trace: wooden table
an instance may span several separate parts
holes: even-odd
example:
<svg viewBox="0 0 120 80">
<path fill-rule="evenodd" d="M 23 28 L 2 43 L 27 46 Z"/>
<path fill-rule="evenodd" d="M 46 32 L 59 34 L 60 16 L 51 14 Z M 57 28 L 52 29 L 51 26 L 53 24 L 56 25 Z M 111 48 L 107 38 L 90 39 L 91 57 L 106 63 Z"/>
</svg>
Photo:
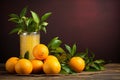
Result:
<svg viewBox="0 0 120 80">
<path fill-rule="evenodd" d="M 4 66 L 3 64 L 0 64 L 0 80 L 120 80 L 120 65 L 119 63 L 115 64 L 116 63 L 112 64 L 114 63 L 110 64 L 106 64 L 105 66 L 107 68 L 103 71 L 88 72 L 84 71 L 80 73 L 74 74 L 65 75 L 61 74 L 56 75 L 52 75 L 38 74 L 23 75 L 13 74 L 9 74 L 5 71 Z"/>
</svg>

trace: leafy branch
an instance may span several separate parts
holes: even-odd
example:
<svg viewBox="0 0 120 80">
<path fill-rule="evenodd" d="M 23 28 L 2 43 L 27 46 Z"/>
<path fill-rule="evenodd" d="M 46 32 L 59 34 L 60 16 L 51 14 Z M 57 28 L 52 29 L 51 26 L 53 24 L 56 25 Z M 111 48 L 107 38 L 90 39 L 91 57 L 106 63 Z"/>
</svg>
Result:
<svg viewBox="0 0 120 80">
<path fill-rule="evenodd" d="M 28 17 L 26 16 L 27 12 L 27 7 L 23 8 L 19 15 L 13 13 L 9 15 L 10 17 L 11 18 L 7 20 L 13 22 L 17 24 L 16 26 L 17 27 L 13 29 L 10 33 L 18 33 L 19 34 L 23 32 L 37 32 L 42 30 L 43 31 L 46 33 L 46 27 L 48 24 L 48 22 L 46 21 L 52 13 L 50 12 L 46 13 L 43 15 L 41 16 L 43 17 L 39 17 L 37 13 L 33 11 L 30 11 L 31 15 L 32 16 Z"/>
<path fill-rule="evenodd" d="M 68 63 L 70 59 L 71 58 L 75 56 L 78 56 L 84 59 L 86 64 L 85 69 L 83 70 L 88 71 L 93 71 L 104 70 L 104 60 L 100 59 L 98 60 L 94 60 L 95 56 L 95 55 L 91 50 L 90 52 L 88 48 L 83 52 L 79 52 L 75 51 L 77 50 L 77 48 L 76 44 L 73 44 L 73 46 L 68 46 L 70 45 L 65 44 L 65 48 L 64 50 L 61 46 L 62 42 L 58 37 L 53 38 L 49 43 L 48 46 L 50 53 L 51 54 L 57 57 L 59 61 L 61 64 L 62 69 L 60 73 L 65 74 L 70 74 L 75 73 L 70 67 L 68 64 Z"/>
<path fill-rule="evenodd" d="M 95 54 L 87 48 L 86 49 L 84 52 L 81 52 L 75 55 L 75 56 L 79 56 L 83 58 L 84 59 L 86 64 L 85 71 L 97 71 L 104 70 L 104 65 L 105 61 L 101 59 L 95 60 Z"/>
</svg>

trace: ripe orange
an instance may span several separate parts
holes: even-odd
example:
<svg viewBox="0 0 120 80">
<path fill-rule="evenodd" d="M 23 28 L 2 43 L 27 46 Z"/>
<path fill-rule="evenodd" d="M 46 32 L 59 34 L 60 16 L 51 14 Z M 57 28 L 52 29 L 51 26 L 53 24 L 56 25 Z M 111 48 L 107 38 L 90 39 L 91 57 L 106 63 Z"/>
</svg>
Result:
<svg viewBox="0 0 120 80">
<path fill-rule="evenodd" d="M 46 59 L 49 53 L 48 47 L 46 45 L 42 44 L 40 44 L 36 45 L 33 49 L 33 56 L 37 59 L 42 60 Z"/>
<path fill-rule="evenodd" d="M 38 73 L 42 71 L 43 67 L 43 62 L 41 60 L 33 59 L 32 61 L 31 59 L 32 66 L 33 64 L 33 68 L 32 72 L 34 73 Z"/>
<path fill-rule="evenodd" d="M 72 69 L 76 72 L 80 72 L 84 70 L 85 66 L 85 61 L 80 57 L 72 57 L 70 60 L 69 64 Z"/>
<path fill-rule="evenodd" d="M 52 59 L 57 60 L 58 61 L 57 57 L 56 57 L 52 55 L 48 55 L 48 57 L 43 61 L 46 61 Z"/>
<path fill-rule="evenodd" d="M 10 73 L 15 73 L 15 65 L 18 61 L 20 59 L 16 57 L 12 57 L 8 59 L 5 64 L 6 71 L 8 71 Z"/>
<path fill-rule="evenodd" d="M 30 74 L 32 71 L 33 67 L 31 62 L 27 59 L 21 59 L 16 63 L 15 68 L 16 73 L 21 74 Z"/>
<path fill-rule="evenodd" d="M 61 70 L 61 66 L 58 60 L 52 59 L 47 59 L 44 63 L 43 65 L 43 69 L 44 73 L 49 74 L 58 74 Z"/>
</svg>

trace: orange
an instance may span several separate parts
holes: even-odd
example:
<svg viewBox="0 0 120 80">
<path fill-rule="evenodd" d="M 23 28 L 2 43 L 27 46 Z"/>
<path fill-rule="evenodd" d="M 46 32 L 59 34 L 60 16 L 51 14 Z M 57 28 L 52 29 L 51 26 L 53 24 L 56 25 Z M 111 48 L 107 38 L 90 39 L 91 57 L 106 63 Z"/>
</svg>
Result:
<svg viewBox="0 0 120 80">
<path fill-rule="evenodd" d="M 31 62 L 27 59 L 21 59 L 16 63 L 15 68 L 16 73 L 21 74 L 30 74 L 32 71 L 33 67 Z"/>
<path fill-rule="evenodd" d="M 8 71 L 10 73 L 15 73 L 15 65 L 18 61 L 20 59 L 16 57 L 12 57 L 8 59 L 5 64 L 6 71 Z"/>
<path fill-rule="evenodd" d="M 43 62 L 40 60 L 33 59 L 32 61 L 31 59 L 32 66 L 33 64 L 33 68 L 32 72 L 34 73 L 38 73 L 42 71 L 43 67 Z"/>
<path fill-rule="evenodd" d="M 58 61 L 57 57 L 56 57 L 52 55 L 48 55 L 48 57 L 43 61 L 46 61 L 52 59 L 57 60 Z"/>
<path fill-rule="evenodd" d="M 85 66 L 85 61 L 80 57 L 72 57 L 69 62 L 70 67 L 76 72 L 80 72 L 84 70 Z"/>
<path fill-rule="evenodd" d="M 58 74 L 61 70 L 61 66 L 58 60 L 53 59 L 49 59 L 45 61 L 43 65 L 43 69 L 44 73 L 49 74 Z"/>
<path fill-rule="evenodd" d="M 33 49 L 33 56 L 37 59 L 42 60 L 46 59 L 49 53 L 48 47 L 46 45 L 42 44 L 40 44 L 36 45 Z"/>
</svg>

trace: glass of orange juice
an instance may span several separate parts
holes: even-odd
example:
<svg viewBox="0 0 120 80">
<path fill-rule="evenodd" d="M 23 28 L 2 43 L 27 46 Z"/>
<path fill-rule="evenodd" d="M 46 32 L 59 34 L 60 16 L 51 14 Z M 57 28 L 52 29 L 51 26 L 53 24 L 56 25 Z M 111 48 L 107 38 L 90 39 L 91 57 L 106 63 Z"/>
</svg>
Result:
<svg viewBox="0 0 120 80">
<path fill-rule="evenodd" d="M 28 50 L 29 54 L 29 59 L 34 59 L 34 57 L 32 53 L 33 47 L 38 44 L 40 43 L 40 33 L 38 32 L 29 32 L 31 33 L 27 32 L 23 32 L 25 33 L 21 33 L 20 36 L 20 56 L 23 57 L 24 57 L 25 54 Z"/>
</svg>

